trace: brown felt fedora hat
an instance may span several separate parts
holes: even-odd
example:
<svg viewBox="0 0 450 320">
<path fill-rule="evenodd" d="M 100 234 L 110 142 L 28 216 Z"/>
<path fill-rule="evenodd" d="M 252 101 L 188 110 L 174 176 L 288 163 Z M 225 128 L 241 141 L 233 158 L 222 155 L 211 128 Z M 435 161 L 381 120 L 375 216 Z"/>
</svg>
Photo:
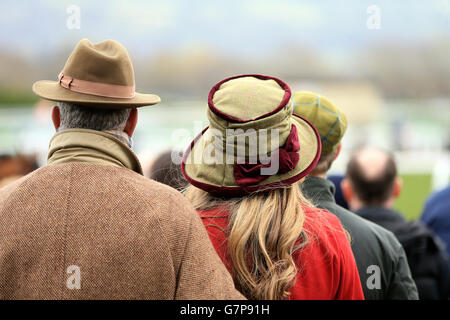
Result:
<svg viewBox="0 0 450 320">
<path fill-rule="evenodd" d="M 93 45 L 88 39 L 82 39 L 75 48 L 58 77 L 58 81 L 43 80 L 35 82 L 32 88 L 34 93 L 42 98 L 53 101 L 77 103 L 83 105 L 108 108 L 121 108 L 138 107 L 160 103 L 160 98 L 154 94 L 143 94 L 135 92 L 135 83 L 133 66 L 127 51 L 118 41 L 108 40 Z"/>
</svg>

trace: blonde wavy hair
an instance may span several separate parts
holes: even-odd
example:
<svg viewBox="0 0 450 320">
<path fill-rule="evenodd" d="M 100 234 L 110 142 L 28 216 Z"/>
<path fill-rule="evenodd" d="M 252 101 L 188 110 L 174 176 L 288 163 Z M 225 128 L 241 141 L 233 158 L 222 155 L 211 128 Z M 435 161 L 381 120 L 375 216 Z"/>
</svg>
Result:
<svg viewBox="0 0 450 320">
<path fill-rule="evenodd" d="M 223 230 L 227 235 L 228 249 L 232 264 L 232 272 L 236 287 L 249 299 L 265 300 L 284 299 L 289 298 L 289 289 L 294 285 L 297 272 L 297 265 L 293 258 L 294 252 L 308 243 L 308 237 L 303 227 L 306 218 L 302 206 L 313 206 L 304 196 L 299 187 L 299 183 L 264 192 L 259 192 L 240 198 L 225 199 L 217 198 L 208 193 L 193 186 L 187 187 L 185 194 L 197 210 L 204 211 L 222 207 L 224 215 L 228 214 L 228 230 Z"/>
</svg>

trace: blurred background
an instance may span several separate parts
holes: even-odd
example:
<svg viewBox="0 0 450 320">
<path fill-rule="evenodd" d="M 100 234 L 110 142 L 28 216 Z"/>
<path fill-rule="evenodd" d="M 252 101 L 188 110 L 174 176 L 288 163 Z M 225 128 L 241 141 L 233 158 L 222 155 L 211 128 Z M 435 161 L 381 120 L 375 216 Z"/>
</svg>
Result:
<svg viewBox="0 0 450 320">
<path fill-rule="evenodd" d="M 333 173 L 343 173 L 349 155 L 354 148 L 366 144 L 385 148 L 394 151 L 404 183 L 404 190 L 396 205 L 409 219 L 416 218 L 422 210 L 424 200 L 430 192 L 448 185 L 450 173 L 450 0 L 405 0 L 391 1 L 339 0 L 271 1 L 261 0 L 197 1 L 142 1 L 138 0 L 116 1 L 47 0 L 33 1 L 1 0 L 0 6 L 0 155 L 24 154 L 31 157 L 40 165 L 45 164 L 48 142 L 54 133 L 50 120 L 51 103 L 37 99 L 31 92 L 32 82 L 43 79 L 56 80 L 69 54 L 80 39 L 87 38 L 93 42 L 109 39 L 118 40 L 127 48 L 134 64 L 138 92 L 155 93 L 162 97 L 162 104 L 141 109 L 140 120 L 134 140 L 134 149 L 146 166 L 157 153 L 172 147 L 183 149 L 206 124 L 206 101 L 209 90 L 214 84 L 228 76 L 247 73 L 260 73 L 279 77 L 288 83 L 293 90 L 311 90 L 327 96 L 345 111 L 350 122 L 348 132 L 343 141 L 343 153 L 333 167 Z"/>
</svg>

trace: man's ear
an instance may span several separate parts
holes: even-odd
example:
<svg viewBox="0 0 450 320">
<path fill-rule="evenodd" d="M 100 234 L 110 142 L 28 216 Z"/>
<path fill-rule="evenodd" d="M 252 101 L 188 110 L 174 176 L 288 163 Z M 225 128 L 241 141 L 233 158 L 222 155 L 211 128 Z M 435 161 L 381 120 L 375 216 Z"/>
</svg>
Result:
<svg viewBox="0 0 450 320">
<path fill-rule="evenodd" d="M 398 197 L 400 194 L 403 186 L 403 182 L 402 178 L 398 177 L 395 180 L 393 190 L 393 195 L 394 199 Z"/>
<path fill-rule="evenodd" d="M 341 188 L 344 199 L 349 203 L 353 197 L 353 190 L 350 181 L 346 178 L 344 178 L 341 182 Z"/>
<path fill-rule="evenodd" d="M 60 127 L 61 119 L 60 114 L 60 110 L 58 106 L 54 106 L 52 110 L 52 115 L 51 113 L 52 121 L 57 132 Z"/>
<path fill-rule="evenodd" d="M 333 161 L 336 160 L 340 153 L 342 148 L 342 143 L 340 143 L 337 148 L 336 156 L 334 157 Z"/>
<path fill-rule="evenodd" d="M 129 137 L 132 137 L 133 134 L 137 124 L 138 118 L 138 112 L 136 108 L 133 108 L 131 111 L 125 127 L 123 131 L 127 133 Z"/>
</svg>

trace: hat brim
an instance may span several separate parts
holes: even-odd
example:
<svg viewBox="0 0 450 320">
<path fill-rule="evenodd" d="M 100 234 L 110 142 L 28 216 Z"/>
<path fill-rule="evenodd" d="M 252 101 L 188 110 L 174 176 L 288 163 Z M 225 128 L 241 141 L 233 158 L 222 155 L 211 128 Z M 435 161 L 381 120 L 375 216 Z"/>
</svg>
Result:
<svg viewBox="0 0 450 320">
<path fill-rule="evenodd" d="M 35 94 L 44 99 L 54 101 L 75 103 L 85 105 L 95 105 L 100 108 L 105 107 L 110 108 L 139 107 L 154 105 L 160 102 L 161 100 L 159 96 L 152 94 L 142 94 L 136 92 L 134 97 L 129 99 L 125 99 L 111 98 L 99 96 L 80 93 L 69 90 L 60 86 L 58 82 L 46 80 L 38 81 L 33 84 L 32 89 Z"/>
<path fill-rule="evenodd" d="M 292 125 L 296 125 L 300 146 L 299 155 L 300 155 L 298 164 L 292 171 L 282 174 L 278 174 L 272 175 L 258 184 L 249 186 L 239 186 L 235 181 L 233 172 L 234 164 L 200 163 L 195 163 L 192 158 L 198 151 L 202 152 L 209 143 L 208 138 L 208 133 L 209 127 L 205 128 L 192 142 L 190 146 L 184 154 L 181 166 L 183 174 L 189 183 L 201 189 L 210 193 L 231 196 L 238 196 L 260 191 L 264 191 L 287 186 L 293 184 L 307 175 L 314 169 L 320 157 L 321 151 L 321 142 L 319 133 L 313 125 L 307 120 L 299 116 L 294 114 L 291 118 Z"/>
</svg>

